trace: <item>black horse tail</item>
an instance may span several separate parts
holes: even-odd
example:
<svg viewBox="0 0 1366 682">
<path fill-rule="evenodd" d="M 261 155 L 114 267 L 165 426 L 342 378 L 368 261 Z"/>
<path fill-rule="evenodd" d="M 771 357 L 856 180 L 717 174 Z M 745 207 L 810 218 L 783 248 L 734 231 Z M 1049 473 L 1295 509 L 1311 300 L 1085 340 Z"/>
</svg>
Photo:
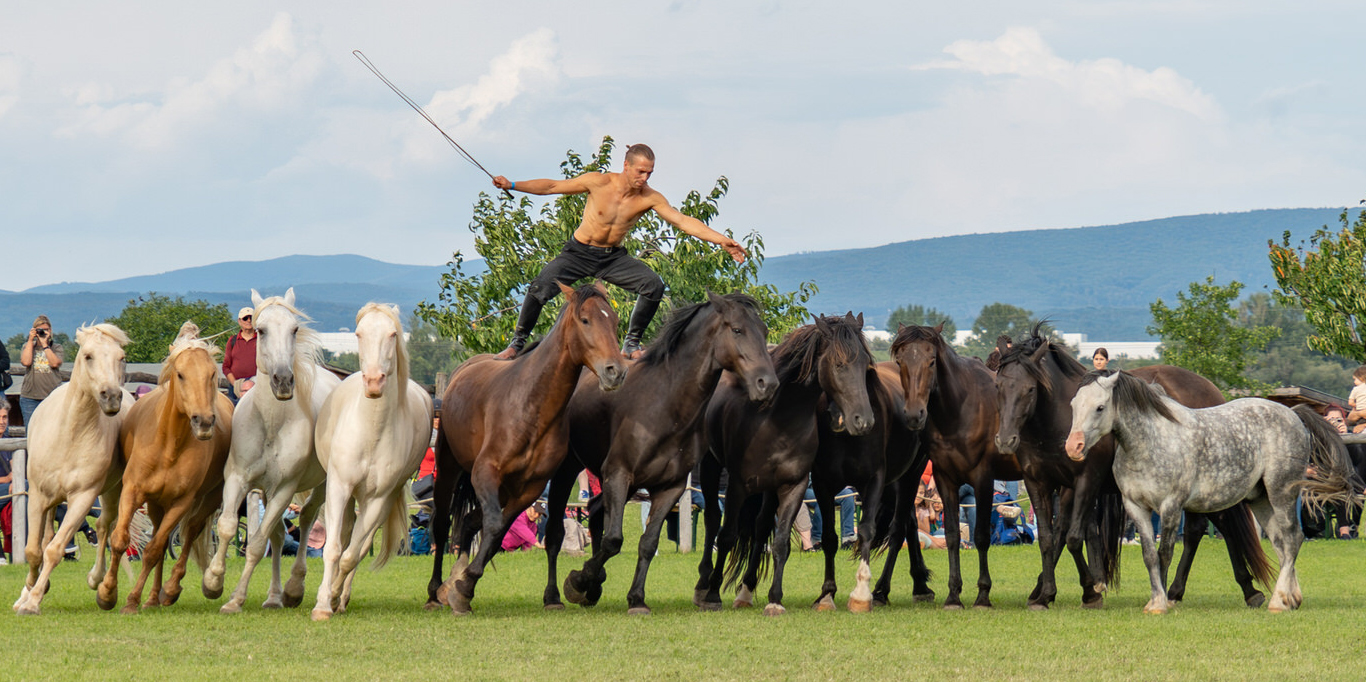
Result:
<svg viewBox="0 0 1366 682">
<path fill-rule="evenodd" d="M 899 534 L 895 527 L 898 520 L 898 509 L 900 504 L 907 504 L 914 505 L 914 491 L 908 499 L 903 494 L 903 479 L 890 484 L 885 487 L 875 516 L 874 529 L 871 542 L 871 553 L 874 557 L 886 551 L 889 547 L 895 535 L 901 535 L 903 540 L 907 531 L 903 528 Z"/>
<path fill-rule="evenodd" d="M 452 532 L 457 542 L 466 543 L 465 532 L 465 523 L 471 512 L 478 513 L 479 505 L 470 474 L 462 468 L 455 466 L 457 473 L 452 496 Z M 462 546 L 462 552 L 466 549 Z"/>
<path fill-rule="evenodd" d="M 742 579 L 749 567 L 749 558 L 757 542 L 767 541 L 767 534 L 761 538 L 756 532 L 756 526 L 759 525 L 764 496 L 760 495 L 751 495 L 741 505 L 738 511 L 737 537 L 727 561 L 724 589 L 730 590 Z M 769 554 L 762 552 L 756 573 L 761 580 L 766 576 Z"/>
<path fill-rule="evenodd" d="M 1218 513 L 1221 522 L 1219 528 L 1230 548 L 1230 559 L 1241 562 L 1255 581 L 1268 590 L 1272 589 L 1276 571 L 1265 552 L 1248 503 L 1241 503 Z"/>
<path fill-rule="evenodd" d="M 1097 495 L 1096 502 L 1098 506 L 1099 536 L 1103 566 L 1103 578 L 1108 588 L 1118 589 L 1120 585 L 1123 531 L 1128 517 L 1123 505 L 1123 495 L 1114 487 Z"/>
<path fill-rule="evenodd" d="M 1319 415 L 1306 405 L 1299 405 L 1294 408 L 1295 413 L 1308 430 L 1312 444 L 1309 458 L 1314 472 L 1300 483 L 1300 493 L 1305 506 L 1320 515 L 1324 507 L 1330 504 L 1346 504 L 1353 510 L 1362 506 L 1362 496 L 1363 482 L 1351 460 L 1340 435 Z"/>
</svg>

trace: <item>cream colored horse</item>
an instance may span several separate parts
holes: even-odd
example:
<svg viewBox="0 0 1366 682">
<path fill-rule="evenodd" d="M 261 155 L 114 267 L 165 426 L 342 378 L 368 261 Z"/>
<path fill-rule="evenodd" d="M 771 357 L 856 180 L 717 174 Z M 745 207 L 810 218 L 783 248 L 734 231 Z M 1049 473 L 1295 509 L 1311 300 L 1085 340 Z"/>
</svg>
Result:
<svg viewBox="0 0 1366 682">
<path fill-rule="evenodd" d="M 227 550 L 237 529 L 239 507 L 250 489 L 262 489 L 266 500 L 264 522 L 259 531 L 250 536 L 242 575 L 229 601 L 221 609 L 221 613 L 238 613 L 245 601 L 253 570 L 263 557 L 267 540 L 272 540 L 272 583 L 262 608 L 300 605 L 304 595 L 304 580 L 307 570 L 304 551 L 297 552 L 288 585 L 280 585 L 284 527 L 282 515 L 297 491 L 312 491 L 300 514 L 300 527 L 306 535 L 324 498 L 325 471 L 319 463 L 314 450 L 314 421 L 323 403 L 341 381 L 317 363 L 319 336 L 305 324 L 305 317 L 294 307 L 295 299 L 292 287 L 283 295 L 264 299 L 253 289 L 254 323 L 258 334 L 256 386 L 241 399 L 233 414 L 233 438 L 225 472 L 224 503 L 217 525 L 219 544 L 204 578 L 204 594 L 211 599 L 222 595 Z M 258 513 L 254 501 L 247 507 L 250 517 Z"/>
<path fill-rule="evenodd" d="M 319 458 L 327 470 L 325 517 L 327 539 L 324 551 L 324 569 L 312 620 L 327 620 L 336 612 L 343 612 L 349 600 L 352 578 L 361 558 L 365 555 L 380 524 L 384 522 L 383 545 L 373 564 L 378 569 L 407 541 L 406 483 L 419 466 L 429 441 L 433 401 L 424 389 L 409 379 L 409 362 L 397 307 L 370 303 L 357 314 L 356 334 L 359 345 L 360 370 L 344 380 L 323 405 L 314 434 Z"/>
<path fill-rule="evenodd" d="M 123 468 L 116 455 L 118 432 L 133 398 L 124 388 L 124 346 L 130 341 L 123 331 L 110 323 L 79 328 L 76 335 L 79 351 L 72 366 L 71 381 L 60 386 L 34 410 L 28 437 L 28 465 L 29 497 L 28 538 L 25 555 L 30 568 L 24 589 L 12 608 L 21 615 L 37 615 L 52 572 L 62 559 L 65 548 L 89 512 L 97 495 L 104 501 L 98 527 L 97 559 L 88 579 L 93 587 L 103 572 L 107 530 L 118 509 L 118 486 Z M 64 501 L 69 509 L 54 535 L 55 510 Z"/>
</svg>

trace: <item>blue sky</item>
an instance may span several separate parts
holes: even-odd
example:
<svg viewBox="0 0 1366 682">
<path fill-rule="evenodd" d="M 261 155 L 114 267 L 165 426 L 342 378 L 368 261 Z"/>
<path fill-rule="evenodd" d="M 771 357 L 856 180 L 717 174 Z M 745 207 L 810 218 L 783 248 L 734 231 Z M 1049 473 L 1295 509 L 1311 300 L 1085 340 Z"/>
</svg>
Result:
<svg viewBox="0 0 1366 682">
<path fill-rule="evenodd" d="M 1366 89 L 1360 66 L 1366 58 L 1358 32 L 1366 13 L 1360 2 L 871 2 L 473 3 L 242 2 L 28 3 L 7 8 L 0 32 L 0 217 L 8 246 L 29 255 L 8 259 L 0 289 L 16 290 L 59 281 L 96 281 L 218 262 L 296 254 L 357 253 L 392 262 L 439 265 L 457 248 L 471 252 L 470 207 L 488 182 L 350 55 L 359 48 L 492 171 L 517 179 L 553 176 L 566 150 L 591 151 L 602 135 L 651 144 L 659 157 L 653 184 L 674 202 L 726 174 L 732 183 L 716 227 L 764 234 L 769 255 L 863 246 L 952 234 L 1105 224 L 1183 214 L 1284 207 L 1354 205 L 1366 196 Z"/>
</svg>

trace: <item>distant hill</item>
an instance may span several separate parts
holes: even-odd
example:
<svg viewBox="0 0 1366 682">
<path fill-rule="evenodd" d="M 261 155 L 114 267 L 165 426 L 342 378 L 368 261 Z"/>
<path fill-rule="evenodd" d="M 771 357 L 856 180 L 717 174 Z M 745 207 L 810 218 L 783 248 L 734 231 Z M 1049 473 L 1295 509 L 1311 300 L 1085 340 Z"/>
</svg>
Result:
<svg viewBox="0 0 1366 682">
<path fill-rule="evenodd" d="M 873 248 L 806 253 L 768 258 L 761 274 L 764 280 L 788 291 L 811 279 L 821 288 L 810 307 L 817 312 L 863 311 L 869 323 L 882 326 L 892 309 L 912 302 L 934 307 L 950 314 L 965 329 L 984 305 L 1000 301 L 1049 316 L 1060 330 L 1086 332 L 1095 340 L 1136 340 L 1145 338 L 1149 303 L 1160 297 L 1169 302 L 1191 282 L 1213 274 L 1219 282 L 1242 281 L 1250 292 L 1271 284 L 1265 244 L 1287 230 L 1304 237 L 1322 225 L 1335 223 L 1342 209 L 1284 209 L 1179 217 L 1109 226 L 967 235 L 902 242 Z M 255 288 L 268 296 L 294 286 L 301 306 L 324 332 L 353 326 L 355 310 L 371 299 L 399 304 L 406 313 L 419 301 L 435 299 L 445 266 L 394 265 L 357 255 L 311 256 L 298 255 L 262 261 L 235 261 L 99 283 L 48 284 L 19 292 L 0 292 L 0 339 L 25 330 L 37 313 L 49 314 L 58 330 L 73 331 L 79 324 L 116 315 L 129 300 L 150 291 L 227 304 L 232 311 L 249 303 L 249 289 Z M 467 262 L 472 272 L 479 272 L 482 261 Z"/>
</svg>

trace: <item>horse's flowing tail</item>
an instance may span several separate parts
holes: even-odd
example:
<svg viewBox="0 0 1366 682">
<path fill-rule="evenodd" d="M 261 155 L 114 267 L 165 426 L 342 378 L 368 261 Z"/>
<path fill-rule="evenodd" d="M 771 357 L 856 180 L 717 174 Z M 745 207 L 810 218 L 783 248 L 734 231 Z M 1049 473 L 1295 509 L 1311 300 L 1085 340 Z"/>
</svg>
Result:
<svg viewBox="0 0 1366 682">
<path fill-rule="evenodd" d="M 1313 473 L 1300 483 L 1300 494 L 1305 505 L 1311 510 L 1321 513 L 1324 506 L 1332 504 L 1344 504 L 1353 509 L 1362 507 L 1361 491 L 1363 483 L 1351 461 L 1340 435 L 1320 416 L 1306 405 L 1299 405 L 1293 410 L 1308 430 L 1312 441 L 1310 456 Z"/>
<path fill-rule="evenodd" d="M 768 536 L 760 538 L 755 531 L 763 505 L 763 495 L 751 495 L 743 502 L 738 510 L 739 518 L 737 538 L 727 561 L 724 588 L 731 589 L 743 577 L 749 566 L 749 558 L 756 543 L 766 541 Z M 760 564 L 757 568 L 757 574 L 760 579 L 765 578 L 769 553 L 763 553 L 760 558 Z M 787 537 L 782 541 L 790 541 Z"/>
<path fill-rule="evenodd" d="M 406 481 L 388 501 L 388 511 L 383 525 L 381 550 L 375 557 L 371 565 L 371 570 L 377 570 L 383 567 L 389 559 L 408 547 L 409 538 L 408 529 L 408 503 L 412 500 Z"/>
<path fill-rule="evenodd" d="M 1264 550 L 1252 515 L 1251 508 L 1246 502 L 1242 502 L 1217 514 L 1221 515 L 1221 529 L 1228 544 L 1236 549 L 1238 557 L 1254 580 L 1270 592 L 1272 588 L 1276 571 Z"/>
<path fill-rule="evenodd" d="M 1099 539 L 1103 563 L 1103 577 L 1108 588 L 1118 589 L 1120 585 L 1123 530 L 1128 517 L 1123 505 L 1123 497 L 1117 488 L 1102 492 L 1096 496 L 1096 503 L 1099 514 Z"/>
<path fill-rule="evenodd" d="M 209 558 L 212 552 L 211 542 L 212 538 L 210 531 L 214 524 L 206 524 L 197 537 L 188 541 L 185 551 L 190 552 L 190 557 L 202 573 L 205 571 L 209 563 Z"/>
</svg>

